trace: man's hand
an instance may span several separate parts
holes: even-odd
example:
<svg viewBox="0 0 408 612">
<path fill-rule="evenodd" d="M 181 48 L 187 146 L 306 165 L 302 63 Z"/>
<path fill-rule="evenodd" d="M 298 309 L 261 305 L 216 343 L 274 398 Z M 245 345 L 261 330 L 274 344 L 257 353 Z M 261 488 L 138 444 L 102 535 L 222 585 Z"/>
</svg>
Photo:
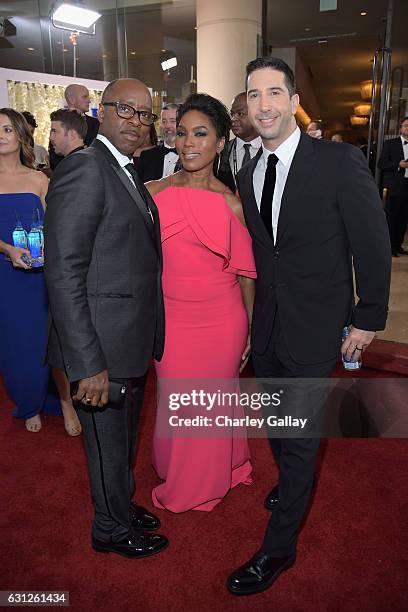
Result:
<svg viewBox="0 0 408 612">
<path fill-rule="evenodd" d="M 108 371 L 104 370 L 91 377 L 83 379 L 79 381 L 78 388 L 73 400 L 80 401 L 87 406 L 102 407 L 108 403 L 109 393 L 109 384 Z"/>
<path fill-rule="evenodd" d="M 404 169 L 407 169 L 408 167 L 408 160 L 402 160 L 399 162 L 399 166 Z"/>
<path fill-rule="evenodd" d="M 347 360 L 358 361 L 361 357 L 362 352 L 370 345 L 375 336 L 375 332 L 358 329 L 351 325 L 349 334 L 342 343 L 341 352 L 342 354 Z"/>
</svg>

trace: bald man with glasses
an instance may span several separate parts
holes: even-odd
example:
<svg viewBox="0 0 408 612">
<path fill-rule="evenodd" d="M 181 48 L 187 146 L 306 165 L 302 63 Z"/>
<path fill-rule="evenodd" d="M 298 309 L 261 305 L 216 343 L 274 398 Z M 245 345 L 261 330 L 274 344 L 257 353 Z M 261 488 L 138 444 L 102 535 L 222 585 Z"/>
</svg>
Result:
<svg viewBox="0 0 408 612">
<path fill-rule="evenodd" d="M 65 371 L 72 386 L 76 409 L 83 429 L 95 515 L 92 528 L 92 548 L 99 552 L 113 552 L 132 559 L 152 555 L 164 549 L 168 543 L 164 536 L 152 533 L 160 527 L 160 520 L 144 508 L 131 501 L 135 491 L 133 471 L 137 425 L 142 404 L 146 374 L 152 357 L 161 360 L 164 342 L 164 315 L 161 279 L 162 262 L 159 217 L 154 202 L 138 177 L 131 157 L 143 134 L 142 125 L 152 125 L 155 119 L 150 94 L 146 86 L 136 79 L 118 79 L 106 87 L 99 110 L 100 132 L 90 148 L 70 154 L 58 167 L 52 178 L 48 192 L 45 225 L 45 271 L 50 301 L 50 324 L 47 357 L 49 363 Z"/>
</svg>

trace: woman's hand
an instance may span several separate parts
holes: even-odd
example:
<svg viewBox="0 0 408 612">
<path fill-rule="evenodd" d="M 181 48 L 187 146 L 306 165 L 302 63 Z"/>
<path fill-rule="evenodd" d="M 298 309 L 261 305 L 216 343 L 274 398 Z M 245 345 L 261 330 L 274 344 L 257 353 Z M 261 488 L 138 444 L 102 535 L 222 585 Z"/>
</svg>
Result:
<svg viewBox="0 0 408 612">
<path fill-rule="evenodd" d="M 251 336 L 252 335 L 248 334 L 246 347 L 245 348 L 241 358 L 241 364 L 239 372 L 241 373 L 243 371 L 247 364 L 251 351 Z"/>
<path fill-rule="evenodd" d="M 24 254 L 30 259 L 30 251 L 25 248 L 16 247 L 9 245 L 7 250 L 7 254 L 10 259 L 13 266 L 17 268 L 26 269 L 31 269 L 31 266 L 26 264 L 21 258 Z"/>
</svg>

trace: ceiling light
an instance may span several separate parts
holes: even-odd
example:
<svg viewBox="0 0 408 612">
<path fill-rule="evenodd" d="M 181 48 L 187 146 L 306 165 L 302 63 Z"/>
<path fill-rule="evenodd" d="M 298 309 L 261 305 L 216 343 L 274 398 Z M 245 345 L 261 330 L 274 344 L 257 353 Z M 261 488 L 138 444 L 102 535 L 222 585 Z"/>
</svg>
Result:
<svg viewBox="0 0 408 612">
<path fill-rule="evenodd" d="M 136 55 L 136 52 L 135 51 L 131 51 L 131 55 L 134 55 L 132 56 Z"/>
<path fill-rule="evenodd" d="M 318 42 L 318 44 L 323 44 L 327 43 L 327 39 L 320 39 L 316 42 Z"/>
<path fill-rule="evenodd" d="M 28 51 L 32 52 L 36 50 L 35 49 L 31 47 L 28 47 L 27 50 Z"/>
<path fill-rule="evenodd" d="M 305 27 L 305 31 L 307 32 L 311 31 L 311 28 L 309 27 Z"/>
<path fill-rule="evenodd" d="M 64 2 L 51 11 L 52 20 L 64 24 L 85 28 L 89 28 L 95 24 L 97 20 L 101 17 L 100 13 L 85 8 L 77 5 Z"/>
<path fill-rule="evenodd" d="M 163 71 L 167 71 L 177 66 L 177 59 L 175 56 L 161 62 L 161 66 Z"/>
<path fill-rule="evenodd" d="M 367 12 L 365 11 L 363 11 L 361 12 L 360 13 L 361 16 L 366 16 L 367 14 Z"/>
</svg>

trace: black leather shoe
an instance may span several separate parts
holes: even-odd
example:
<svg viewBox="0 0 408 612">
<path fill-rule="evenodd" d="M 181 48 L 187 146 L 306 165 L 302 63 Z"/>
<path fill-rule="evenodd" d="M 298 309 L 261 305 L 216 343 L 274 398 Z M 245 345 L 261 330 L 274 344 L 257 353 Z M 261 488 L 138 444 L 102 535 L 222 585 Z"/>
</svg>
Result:
<svg viewBox="0 0 408 612">
<path fill-rule="evenodd" d="M 265 498 L 264 503 L 265 508 L 268 510 L 273 511 L 278 503 L 279 499 L 279 487 L 280 486 L 276 485 L 275 486 L 268 494 Z M 313 488 L 316 486 L 317 480 L 315 476 L 313 483 Z"/>
<path fill-rule="evenodd" d="M 98 540 L 92 537 L 92 547 L 95 551 L 100 552 L 108 553 L 112 552 L 130 558 L 140 558 L 156 554 L 165 549 L 168 545 L 168 540 L 164 535 L 145 533 L 140 531 L 136 532 L 131 531 L 128 535 L 118 542 L 106 542 Z"/>
<path fill-rule="evenodd" d="M 399 254 L 406 255 L 408 255 L 408 251 L 401 247 L 397 250 L 398 255 Z"/>
<path fill-rule="evenodd" d="M 274 485 L 276 486 L 269 492 L 264 501 L 264 505 L 266 509 L 272 511 L 276 506 L 279 500 L 279 489 L 278 485 Z"/>
<path fill-rule="evenodd" d="M 160 519 L 141 506 L 139 506 L 131 502 L 130 507 L 131 529 L 139 529 L 147 531 L 154 531 L 160 528 L 161 524 Z"/>
<path fill-rule="evenodd" d="M 264 591 L 272 585 L 283 571 L 287 570 L 295 561 L 295 555 L 280 558 L 270 557 L 261 553 L 257 553 L 253 558 L 229 576 L 227 583 L 227 587 L 230 592 L 235 595 L 246 595 L 255 594 Z"/>
</svg>

